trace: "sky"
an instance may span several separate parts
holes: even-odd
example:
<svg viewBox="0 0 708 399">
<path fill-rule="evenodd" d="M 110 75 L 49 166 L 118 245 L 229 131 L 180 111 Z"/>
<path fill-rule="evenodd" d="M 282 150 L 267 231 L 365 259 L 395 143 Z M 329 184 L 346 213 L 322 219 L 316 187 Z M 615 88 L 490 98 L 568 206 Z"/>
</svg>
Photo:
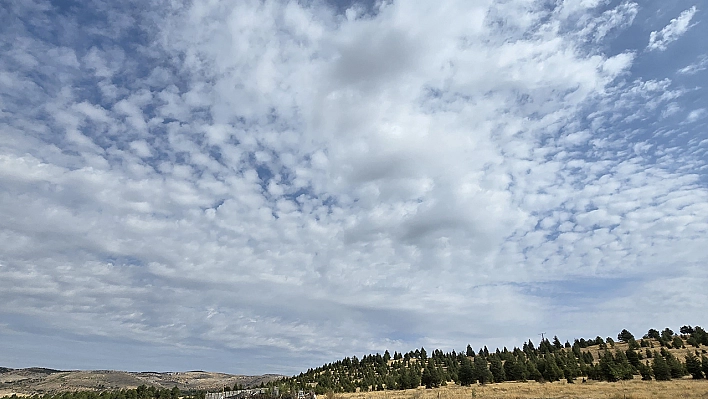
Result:
<svg viewBox="0 0 708 399">
<path fill-rule="evenodd" d="M 708 5 L 702 1 L 519 0 L 369 1 L 287 0 L 1 0 L 0 11 L 0 366 L 170 371 L 205 370 L 245 374 L 296 373 L 349 356 L 398 351 L 517 346 L 541 333 L 566 339 L 615 336 L 623 327 L 641 337 L 648 329 L 706 324 L 708 235 Z"/>
</svg>

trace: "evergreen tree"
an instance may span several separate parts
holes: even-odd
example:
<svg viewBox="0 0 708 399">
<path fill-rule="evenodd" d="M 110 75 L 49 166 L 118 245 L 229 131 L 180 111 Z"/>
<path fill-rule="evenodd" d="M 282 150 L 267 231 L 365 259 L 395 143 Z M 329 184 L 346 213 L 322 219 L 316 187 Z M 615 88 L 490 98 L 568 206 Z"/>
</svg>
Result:
<svg viewBox="0 0 708 399">
<path fill-rule="evenodd" d="M 673 338 L 674 333 L 671 329 L 667 327 L 661 333 L 661 339 L 667 342 L 671 341 Z"/>
<path fill-rule="evenodd" d="M 531 379 L 538 382 L 542 382 L 544 380 L 542 375 L 533 361 L 529 361 L 527 364 L 528 376 Z"/>
<path fill-rule="evenodd" d="M 499 356 L 493 356 L 490 360 L 490 364 L 489 368 L 491 373 L 493 377 L 494 382 L 502 382 L 506 381 L 506 377 L 502 362 Z"/>
<path fill-rule="evenodd" d="M 421 383 L 428 389 L 436 387 L 439 387 L 440 383 L 439 382 L 439 376 L 437 375 L 437 371 L 435 367 L 431 366 L 430 361 L 423 371 L 421 379 Z"/>
<path fill-rule="evenodd" d="M 642 380 L 647 381 L 653 380 L 652 379 L 652 371 L 647 360 L 647 364 L 642 364 L 638 367 L 638 371 L 639 371 L 642 377 Z"/>
<path fill-rule="evenodd" d="M 634 370 L 632 366 L 629 362 L 627 357 L 625 353 L 617 349 L 615 352 L 615 365 L 620 374 L 620 379 L 625 380 L 629 380 L 633 379 Z"/>
<path fill-rule="evenodd" d="M 466 356 L 470 357 L 474 357 L 475 355 L 475 353 L 472 347 L 468 344 L 466 350 Z"/>
<path fill-rule="evenodd" d="M 703 374 L 701 362 L 690 350 L 687 354 L 685 363 L 687 372 L 691 374 L 693 379 L 700 379 L 704 378 L 704 374 Z"/>
<path fill-rule="evenodd" d="M 614 359 L 612 355 L 609 351 L 605 351 L 603 355 L 600 357 L 599 364 L 599 379 L 606 381 L 613 382 L 620 380 L 621 372 L 615 364 Z"/>
<path fill-rule="evenodd" d="M 623 342 L 629 342 L 630 340 L 634 340 L 634 336 L 628 330 L 624 329 L 618 334 L 618 341 Z"/>
<path fill-rule="evenodd" d="M 676 335 L 674 337 L 672 341 L 672 347 L 678 349 L 684 347 L 684 342 L 680 336 Z"/>
<path fill-rule="evenodd" d="M 512 357 L 512 358 L 506 360 L 503 366 L 506 378 L 506 380 L 511 381 L 525 381 L 527 377 L 527 373 L 526 368 L 524 362 Z"/>
<path fill-rule="evenodd" d="M 672 378 L 680 378 L 686 374 L 685 368 L 683 364 L 674 356 L 667 352 L 667 354 L 665 357 L 666 362 L 669 367 Z"/>
<path fill-rule="evenodd" d="M 488 383 L 492 381 L 493 377 L 491 373 L 488 368 L 488 363 L 486 359 L 482 356 L 477 356 L 474 360 L 474 374 L 475 380 L 479 381 L 479 383 L 483 384 Z"/>
<path fill-rule="evenodd" d="M 631 349 L 628 349 L 625 351 L 625 355 L 628 361 L 631 366 L 637 369 L 641 363 L 640 362 L 640 358 L 638 353 Z"/>
<path fill-rule="evenodd" d="M 671 379 L 671 371 L 664 357 L 657 353 L 654 353 L 652 364 L 652 371 L 654 376 L 657 381 L 665 381 Z"/>
<path fill-rule="evenodd" d="M 658 340 L 661 338 L 660 334 L 658 330 L 651 328 L 653 329 L 649 329 L 647 333 L 647 334 L 643 337 L 649 339 L 654 339 Z"/>
<path fill-rule="evenodd" d="M 464 358 L 461 363 L 461 365 L 458 374 L 459 381 L 461 386 L 467 386 L 475 383 L 475 378 L 473 366 L 472 361 L 467 358 Z"/>
<path fill-rule="evenodd" d="M 537 367 L 539 371 L 542 375 L 545 380 L 550 382 L 557 381 L 562 376 L 562 372 L 558 367 L 553 358 L 554 357 L 549 357 L 545 358 L 539 358 L 537 363 Z"/>
<path fill-rule="evenodd" d="M 689 325 L 685 325 L 680 328 L 680 333 L 682 334 L 689 335 L 694 333 L 696 331 Z"/>
</svg>

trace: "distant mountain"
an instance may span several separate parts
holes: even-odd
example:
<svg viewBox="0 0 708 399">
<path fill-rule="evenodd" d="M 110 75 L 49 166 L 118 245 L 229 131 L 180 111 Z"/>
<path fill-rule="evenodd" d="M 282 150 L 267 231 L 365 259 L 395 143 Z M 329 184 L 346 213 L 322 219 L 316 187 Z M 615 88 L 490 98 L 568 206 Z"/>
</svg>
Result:
<svg viewBox="0 0 708 399">
<path fill-rule="evenodd" d="M 30 394 L 35 393 L 49 393 L 82 390 L 112 390 L 136 388 L 141 385 L 153 386 L 157 388 L 171 388 L 176 387 L 184 391 L 200 390 L 213 391 L 220 391 L 226 387 L 232 388 L 236 385 L 247 387 L 251 387 L 282 378 L 284 376 L 273 374 L 250 376 L 200 371 L 178 372 L 130 372 L 106 370 L 77 371 L 57 370 L 37 367 L 18 369 L 0 367 L 0 396 L 16 393 Z"/>
</svg>

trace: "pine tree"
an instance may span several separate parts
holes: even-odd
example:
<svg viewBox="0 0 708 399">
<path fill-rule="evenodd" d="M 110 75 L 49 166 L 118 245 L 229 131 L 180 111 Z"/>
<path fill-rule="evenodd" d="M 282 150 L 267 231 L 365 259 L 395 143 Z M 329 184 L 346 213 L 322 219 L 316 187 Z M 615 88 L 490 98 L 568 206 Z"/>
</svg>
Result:
<svg viewBox="0 0 708 399">
<path fill-rule="evenodd" d="M 466 356 L 470 357 L 474 357 L 475 355 L 475 353 L 472 347 L 468 344 L 466 350 Z"/>
<path fill-rule="evenodd" d="M 641 363 L 640 362 L 639 354 L 633 350 L 632 349 L 628 349 L 625 351 L 625 355 L 628 361 L 634 368 L 638 368 Z"/>
<path fill-rule="evenodd" d="M 499 356 L 493 356 L 490 360 L 490 371 L 492 375 L 495 382 L 502 382 L 506 381 L 506 377 L 502 362 Z"/>
<path fill-rule="evenodd" d="M 691 374 L 693 379 L 700 379 L 704 378 L 704 374 L 703 374 L 701 362 L 690 350 L 687 354 L 685 363 L 687 371 Z"/>
<path fill-rule="evenodd" d="M 646 364 L 641 364 L 638 368 L 639 371 L 642 377 L 642 380 L 647 381 L 653 380 L 652 379 L 652 371 L 650 366 L 649 365 L 648 360 Z"/>
<path fill-rule="evenodd" d="M 479 383 L 483 384 L 491 382 L 493 378 L 491 373 L 488 368 L 488 364 L 486 359 L 482 356 L 477 356 L 474 360 L 474 374 L 475 380 L 479 381 Z"/>
<path fill-rule="evenodd" d="M 623 342 L 629 342 L 630 340 L 634 340 L 634 336 L 628 330 L 624 329 L 618 334 L 618 341 Z"/>
<path fill-rule="evenodd" d="M 657 353 L 654 353 L 652 364 L 652 370 L 654 376 L 657 381 L 665 381 L 671 379 L 671 371 L 664 357 Z"/>
<path fill-rule="evenodd" d="M 672 347 L 677 349 L 685 347 L 684 346 L 684 342 L 680 336 L 677 335 L 673 338 L 672 343 Z"/>
<path fill-rule="evenodd" d="M 527 365 L 528 374 L 528 378 L 529 378 L 538 382 L 542 382 L 543 380 L 543 376 L 538 369 L 536 365 L 533 361 L 529 361 Z"/>
<path fill-rule="evenodd" d="M 686 374 L 685 368 L 683 364 L 674 356 L 667 352 L 665 358 L 666 362 L 669 367 L 672 378 L 680 378 Z"/>
<path fill-rule="evenodd" d="M 599 375 L 600 379 L 605 381 L 614 382 L 619 380 L 621 376 L 621 372 L 615 364 L 614 359 L 612 355 L 609 351 L 605 351 L 603 355 L 600 357 L 599 364 Z"/>
<path fill-rule="evenodd" d="M 658 330 L 652 328 L 648 330 L 647 334 L 645 334 L 644 338 L 649 339 L 654 339 L 658 340 L 661 338 L 660 334 Z"/>
<path fill-rule="evenodd" d="M 462 360 L 460 368 L 458 373 L 458 377 L 459 381 L 462 386 L 467 386 L 472 384 L 475 382 L 475 378 L 473 366 L 472 361 L 466 358 Z"/>
<path fill-rule="evenodd" d="M 525 368 L 524 363 L 517 360 L 516 358 L 512 357 L 503 364 L 505 375 L 507 381 L 526 381 L 526 372 Z"/>
</svg>

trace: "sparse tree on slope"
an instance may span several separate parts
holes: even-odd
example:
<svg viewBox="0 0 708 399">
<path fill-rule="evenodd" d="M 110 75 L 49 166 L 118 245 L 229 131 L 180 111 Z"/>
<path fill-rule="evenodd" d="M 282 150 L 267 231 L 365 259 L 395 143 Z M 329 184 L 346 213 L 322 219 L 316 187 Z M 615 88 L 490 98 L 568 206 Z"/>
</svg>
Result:
<svg viewBox="0 0 708 399">
<path fill-rule="evenodd" d="M 623 342 L 629 342 L 630 340 L 634 340 L 634 336 L 628 330 L 624 329 L 618 334 L 618 341 Z"/>
<path fill-rule="evenodd" d="M 690 350 L 687 354 L 685 363 L 688 373 L 691 374 L 693 379 L 700 379 L 704 378 L 704 374 L 703 374 L 701 362 Z"/>
<path fill-rule="evenodd" d="M 663 356 L 660 354 L 655 352 L 653 357 L 652 366 L 653 375 L 657 381 L 666 381 L 671 379 L 671 371 Z"/>
</svg>

